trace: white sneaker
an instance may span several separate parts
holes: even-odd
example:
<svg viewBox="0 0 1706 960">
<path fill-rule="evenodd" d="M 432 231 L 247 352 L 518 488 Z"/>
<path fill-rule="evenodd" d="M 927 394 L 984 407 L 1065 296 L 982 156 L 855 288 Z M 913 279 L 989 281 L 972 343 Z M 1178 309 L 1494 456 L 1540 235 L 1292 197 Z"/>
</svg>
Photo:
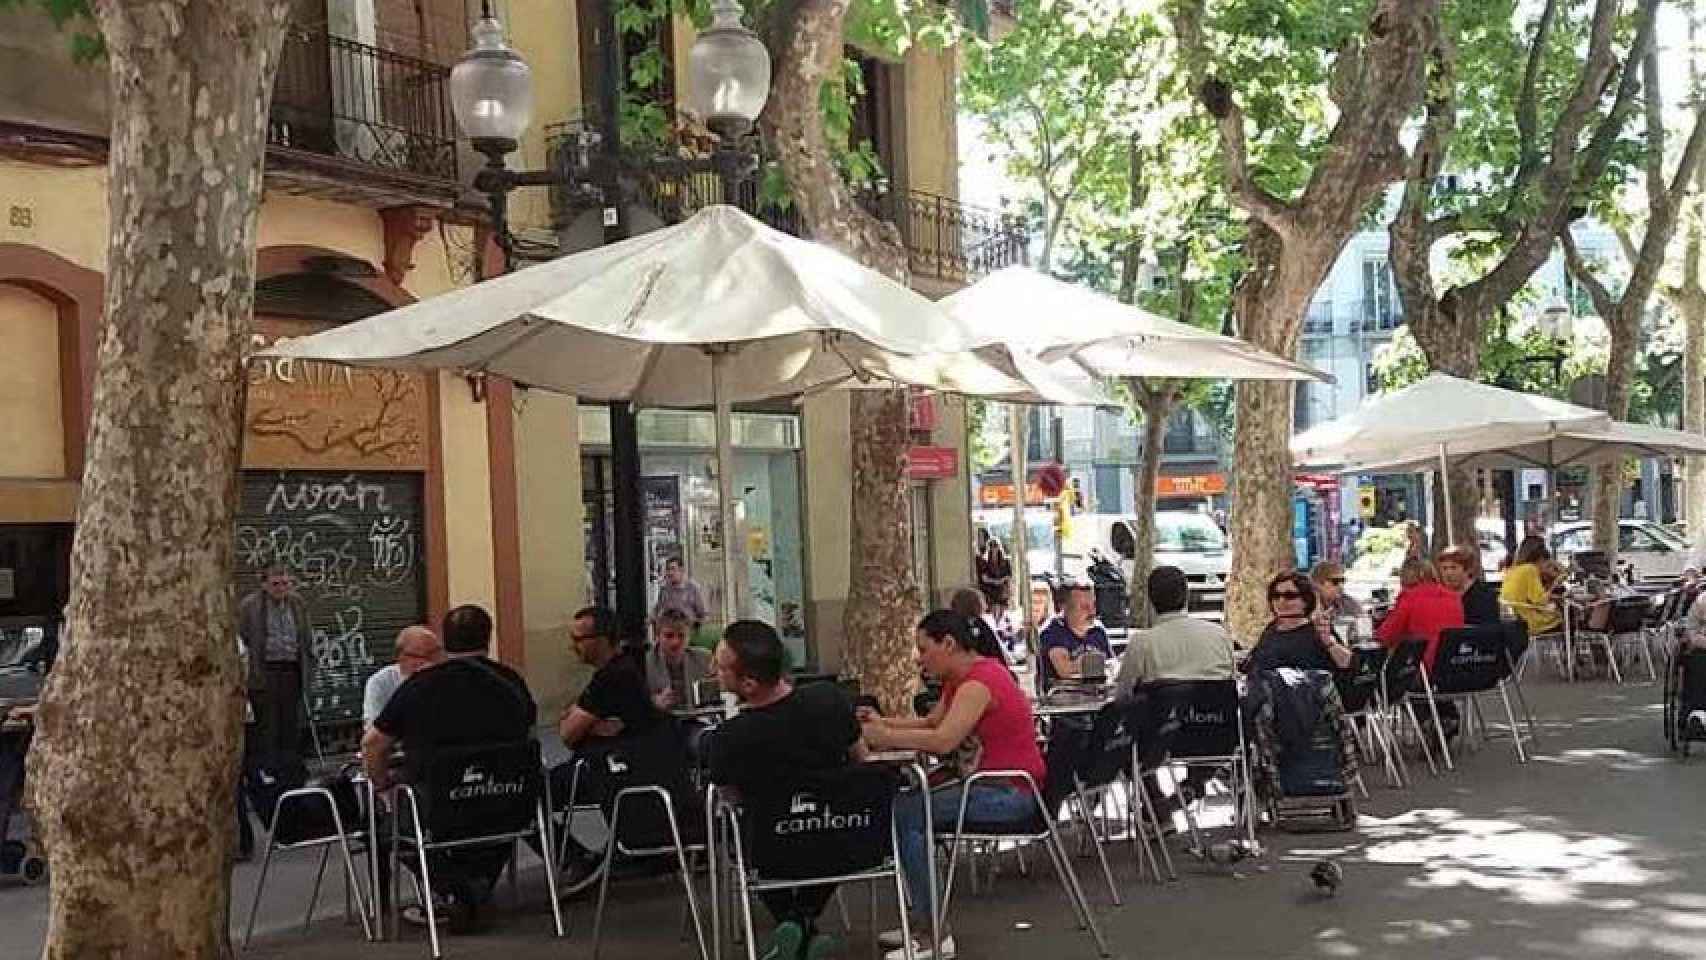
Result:
<svg viewBox="0 0 1706 960">
<path fill-rule="evenodd" d="M 910 960 L 954 960 L 956 953 L 955 943 L 952 935 L 942 938 L 940 954 L 933 953 L 927 940 L 914 940 L 914 951 Z M 885 960 L 909 960 L 907 950 L 903 946 L 890 950 L 885 956 Z"/>
<path fill-rule="evenodd" d="M 897 928 L 881 932 L 878 936 L 878 945 L 883 948 L 890 949 L 901 947 L 906 939 L 901 929 Z"/>
<path fill-rule="evenodd" d="M 1690 735 L 1706 736 L 1706 710 L 1694 710 L 1687 715 L 1687 724 Z"/>
</svg>

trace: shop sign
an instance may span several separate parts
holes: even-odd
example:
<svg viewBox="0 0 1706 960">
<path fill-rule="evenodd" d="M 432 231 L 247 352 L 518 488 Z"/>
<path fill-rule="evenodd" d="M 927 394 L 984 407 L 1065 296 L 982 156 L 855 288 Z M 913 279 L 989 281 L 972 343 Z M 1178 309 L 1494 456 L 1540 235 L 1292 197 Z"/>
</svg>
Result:
<svg viewBox="0 0 1706 960">
<path fill-rule="evenodd" d="M 959 451 L 953 447 L 933 446 L 912 446 L 907 451 L 906 478 L 917 480 L 927 480 L 948 479 L 957 476 L 959 463 Z M 1009 488 L 1009 500 L 1012 495 Z"/>
<path fill-rule="evenodd" d="M 1358 500 L 1359 512 L 1363 520 L 1368 521 L 1374 518 L 1376 511 L 1376 489 L 1371 485 L 1359 485 L 1358 490 Z"/>
<path fill-rule="evenodd" d="M 980 484 L 978 495 L 978 503 L 980 507 L 1009 507 L 1013 505 L 1013 485 L 1009 482 Z M 1033 506 L 1046 504 L 1047 500 L 1038 484 L 1033 481 L 1027 486 L 1027 504 Z"/>
<path fill-rule="evenodd" d="M 1204 475 L 1157 476 L 1156 485 L 1157 497 L 1209 496 L 1223 494 L 1227 491 L 1227 481 L 1223 474 L 1216 473 Z"/>
<path fill-rule="evenodd" d="M 285 358 L 254 358 L 249 367 L 243 463 L 247 468 L 424 470 L 427 466 L 427 432 L 429 428 L 427 385 L 424 375 Z M 257 348 L 283 337 L 311 334 L 328 325 L 290 318 L 257 316 L 253 342 Z"/>
</svg>

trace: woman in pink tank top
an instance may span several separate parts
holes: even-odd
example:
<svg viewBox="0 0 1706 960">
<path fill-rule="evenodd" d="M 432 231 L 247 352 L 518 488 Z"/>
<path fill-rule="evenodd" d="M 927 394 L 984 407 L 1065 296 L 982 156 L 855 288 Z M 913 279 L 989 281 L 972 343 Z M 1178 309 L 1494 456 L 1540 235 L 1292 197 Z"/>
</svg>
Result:
<svg viewBox="0 0 1706 960">
<path fill-rule="evenodd" d="M 966 772 L 1015 771 L 1010 780 L 978 782 L 966 797 L 966 820 L 983 824 L 1014 824 L 1037 818 L 1040 809 L 1030 784 L 1016 774 L 1027 773 L 1038 789 L 1043 787 L 1047 769 L 1037 744 L 1034 718 L 1028 699 L 1002 662 L 978 655 L 968 619 L 952 611 L 939 609 L 922 619 L 915 636 L 918 659 L 925 672 L 944 683 L 943 697 L 928 717 L 873 718 L 864 725 L 864 742 L 873 749 L 900 748 L 945 755 L 964 750 L 977 759 Z M 903 870 L 916 908 L 928 903 L 928 862 L 924 831 L 925 799 L 913 792 L 898 798 L 895 811 Z M 937 829 L 953 829 L 964 787 L 956 783 L 930 793 L 929 813 Z M 941 958 L 931 957 L 927 944 L 917 948 L 918 960 L 948 960 L 954 956 L 953 937 L 944 935 Z M 905 960 L 905 947 L 890 953 L 889 960 Z"/>
</svg>

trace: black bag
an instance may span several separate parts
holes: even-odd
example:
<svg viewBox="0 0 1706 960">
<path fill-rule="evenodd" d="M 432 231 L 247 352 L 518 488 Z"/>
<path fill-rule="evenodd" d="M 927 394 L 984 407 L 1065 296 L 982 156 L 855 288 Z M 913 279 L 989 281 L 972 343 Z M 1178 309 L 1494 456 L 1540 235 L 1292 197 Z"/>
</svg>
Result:
<svg viewBox="0 0 1706 960">
<path fill-rule="evenodd" d="M 300 756 L 281 756 L 275 761 L 252 764 L 243 774 L 241 788 L 246 789 L 252 807 L 264 822 L 270 822 L 280 797 L 286 792 L 304 786 L 309 778 L 305 761 Z"/>
<path fill-rule="evenodd" d="M 615 798 L 624 789 L 642 786 L 660 786 L 669 794 L 684 843 L 693 844 L 704 840 L 703 804 L 699 801 L 688 777 L 691 761 L 684 736 L 678 724 L 664 721 L 645 733 L 625 736 L 597 744 L 582 751 L 587 766 L 581 781 L 582 790 L 596 796 L 607 823 L 614 817 Z M 663 802 L 655 794 L 643 797 L 632 797 L 624 802 L 617 826 L 617 839 L 626 850 L 658 849 L 674 842 Z"/>
<path fill-rule="evenodd" d="M 351 770 L 347 767 L 334 774 L 317 779 L 312 785 L 329 791 L 336 809 L 336 818 L 322 795 L 307 794 L 291 797 L 279 811 L 272 839 L 275 843 L 287 845 L 332 838 L 337 835 L 340 823 L 345 834 L 364 833 L 366 826 Z"/>
<path fill-rule="evenodd" d="M 1680 716 L 1685 720 L 1690 712 L 1697 710 L 1706 710 L 1706 651 L 1696 651 L 1682 654 L 1679 659 L 1680 680 L 1678 706 Z"/>
</svg>

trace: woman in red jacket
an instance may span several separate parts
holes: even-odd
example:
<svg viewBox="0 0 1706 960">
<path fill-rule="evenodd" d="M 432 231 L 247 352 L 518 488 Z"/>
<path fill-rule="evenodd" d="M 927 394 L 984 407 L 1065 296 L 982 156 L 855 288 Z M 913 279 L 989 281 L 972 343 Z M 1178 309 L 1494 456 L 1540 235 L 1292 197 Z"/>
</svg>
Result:
<svg viewBox="0 0 1706 960">
<path fill-rule="evenodd" d="M 1413 558 L 1404 564 L 1399 573 L 1401 589 L 1394 608 L 1377 629 L 1376 637 L 1383 646 L 1392 647 L 1407 639 L 1421 639 L 1426 641 L 1424 661 L 1431 675 L 1442 630 L 1465 625 L 1462 599 L 1457 593 L 1441 584 L 1436 568 L 1426 559 Z"/>
</svg>

